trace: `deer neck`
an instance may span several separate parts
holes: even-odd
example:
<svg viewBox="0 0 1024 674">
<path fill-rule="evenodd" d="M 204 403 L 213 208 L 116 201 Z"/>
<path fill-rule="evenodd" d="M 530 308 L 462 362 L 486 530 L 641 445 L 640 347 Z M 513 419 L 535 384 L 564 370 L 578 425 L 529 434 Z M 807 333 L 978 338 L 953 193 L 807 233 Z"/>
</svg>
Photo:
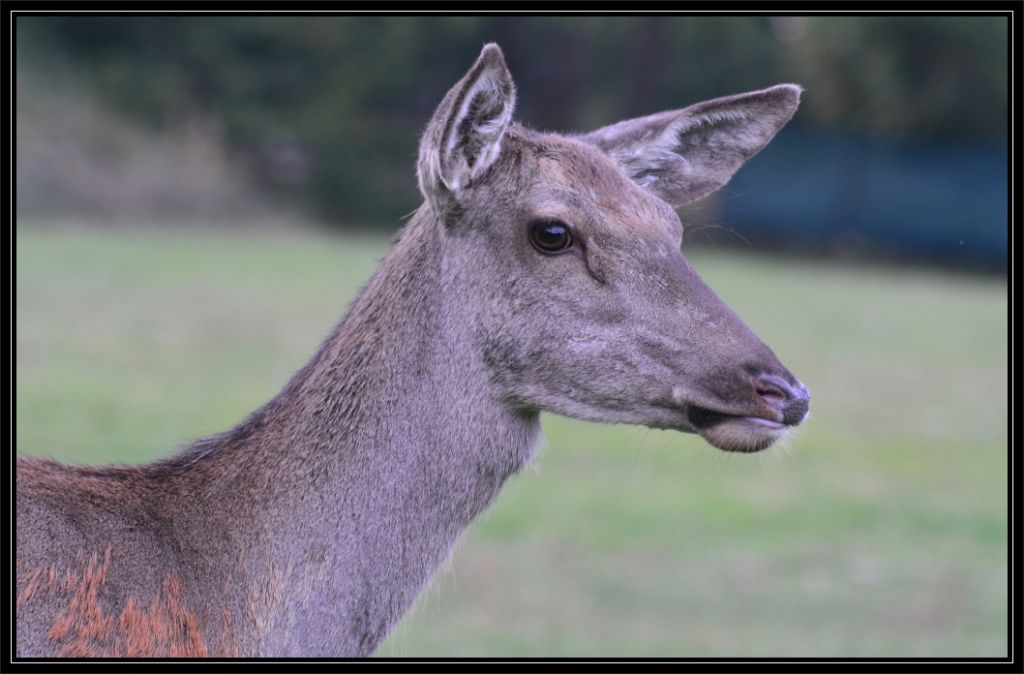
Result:
<svg viewBox="0 0 1024 674">
<path fill-rule="evenodd" d="M 496 396 L 473 338 L 471 307 L 466 307 L 458 274 L 445 267 L 438 226 L 422 207 L 346 316 L 312 359 L 271 403 L 225 437 L 206 464 L 223 463 L 232 473 L 232 488 L 215 491 L 233 494 L 230 508 L 249 518 L 260 539 L 247 541 L 244 556 L 259 560 L 255 577 L 272 581 L 249 596 L 269 617 L 262 626 L 258 650 L 277 653 L 367 654 L 372 651 L 448 556 L 458 536 L 493 499 L 506 479 L 528 462 L 539 431 L 537 413 L 516 410 Z"/>
</svg>

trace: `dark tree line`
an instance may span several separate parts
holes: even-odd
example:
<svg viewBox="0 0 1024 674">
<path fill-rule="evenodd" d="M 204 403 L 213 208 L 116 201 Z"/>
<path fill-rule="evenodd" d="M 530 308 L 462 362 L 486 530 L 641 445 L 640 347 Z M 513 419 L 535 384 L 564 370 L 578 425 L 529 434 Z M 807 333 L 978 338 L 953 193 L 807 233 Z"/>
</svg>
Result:
<svg viewBox="0 0 1024 674">
<path fill-rule="evenodd" d="M 389 223 L 418 202 L 412 177 L 418 134 L 447 88 L 464 72 L 486 40 L 501 43 L 520 88 L 519 118 L 530 126 L 555 130 L 583 130 L 623 118 L 784 81 L 798 82 L 807 89 L 798 125 L 887 138 L 1006 138 L 1007 113 L 1007 19 L 995 17 L 393 17 L 35 16 L 16 18 L 17 55 L 40 69 L 58 66 L 97 92 L 106 103 L 141 123 L 159 128 L 197 116 L 217 125 L 227 147 L 263 186 L 335 220 Z"/>
</svg>

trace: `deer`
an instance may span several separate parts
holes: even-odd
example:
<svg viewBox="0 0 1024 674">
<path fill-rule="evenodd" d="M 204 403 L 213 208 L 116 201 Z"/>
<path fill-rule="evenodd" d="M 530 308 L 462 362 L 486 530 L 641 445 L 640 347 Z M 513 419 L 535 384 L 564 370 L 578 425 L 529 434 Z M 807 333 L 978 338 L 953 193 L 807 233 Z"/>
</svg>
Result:
<svg viewBox="0 0 1024 674">
<path fill-rule="evenodd" d="M 442 100 L 421 137 L 416 172 L 423 199 L 364 288 L 316 352 L 275 397 L 228 431 L 195 441 L 173 456 L 143 465 L 72 466 L 41 458 L 19 458 L 16 473 L 16 652 L 19 657 L 364 657 L 370 655 L 416 600 L 472 521 L 494 501 L 503 484 L 530 462 L 539 439 L 541 411 L 597 422 L 632 424 L 696 434 L 720 450 L 751 453 L 766 449 L 806 419 L 809 391 L 698 275 L 684 258 L 678 207 L 713 193 L 794 116 L 802 89 L 792 83 L 719 98 L 577 134 L 538 132 L 512 121 L 517 92 L 501 49 L 492 42 Z"/>
</svg>

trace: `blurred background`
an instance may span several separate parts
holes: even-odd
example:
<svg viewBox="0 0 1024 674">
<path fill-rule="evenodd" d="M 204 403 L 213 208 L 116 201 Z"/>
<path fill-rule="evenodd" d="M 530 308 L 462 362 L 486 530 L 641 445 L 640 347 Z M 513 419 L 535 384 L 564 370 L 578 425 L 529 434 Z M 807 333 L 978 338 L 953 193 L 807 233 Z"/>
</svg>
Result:
<svg viewBox="0 0 1024 674">
<path fill-rule="evenodd" d="M 685 252 L 698 271 L 812 390 L 812 417 L 783 448 L 743 458 L 722 454 L 692 436 L 624 426 L 602 426 L 546 416 L 546 441 L 533 469 L 514 479 L 458 546 L 451 563 L 379 651 L 380 656 L 1006 657 L 1007 651 L 1007 61 L 1008 19 L 1001 17 L 167 17 L 51 16 L 16 17 L 17 452 L 77 462 L 139 462 L 170 454 L 191 439 L 228 428 L 275 394 L 312 353 L 376 266 L 405 215 L 418 206 L 414 164 L 420 132 L 437 104 L 489 40 L 501 44 L 519 89 L 518 120 L 534 128 L 571 132 L 785 81 L 806 88 L 798 116 L 719 193 L 684 210 Z"/>
</svg>

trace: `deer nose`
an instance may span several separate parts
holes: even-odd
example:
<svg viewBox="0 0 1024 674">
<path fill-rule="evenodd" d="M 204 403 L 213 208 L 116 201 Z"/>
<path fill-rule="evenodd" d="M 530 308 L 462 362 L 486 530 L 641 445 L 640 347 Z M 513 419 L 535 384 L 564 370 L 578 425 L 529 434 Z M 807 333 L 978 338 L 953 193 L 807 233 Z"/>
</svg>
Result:
<svg viewBox="0 0 1024 674">
<path fill-rule="evenodd" d="M 781 415 L 783 423 L 790 425 L 796 425 L 800 423 L 806 418 L 809 408 L 809 392 L 806 386 L 799 382 L 792 383 L 777 375 L 766 374 L 754 378 L 753 383 L 755 392 L 764 404 Z"/>
</svg>

